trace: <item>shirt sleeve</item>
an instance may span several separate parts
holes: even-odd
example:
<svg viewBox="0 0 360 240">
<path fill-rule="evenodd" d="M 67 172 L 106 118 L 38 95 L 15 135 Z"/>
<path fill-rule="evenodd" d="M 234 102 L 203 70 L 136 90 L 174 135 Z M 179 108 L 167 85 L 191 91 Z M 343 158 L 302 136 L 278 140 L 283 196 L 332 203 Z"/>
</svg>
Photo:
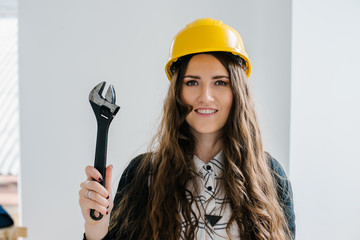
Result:
<svg viewBox="0 0 360 240">
<path fill-rule="evenodd" d="M 288 227 L 292 236 L 292 239 L 295 239 L 296 228 L 295 219 L 294 205 L 293 200 L 293 194 L 290 180 L 288 179 L 286 174 L 280 163 L 269 154 L 267 152 L 266 155 L 270 166 L 273 172 L 273 176 L 277 185 L 276 187 L 278 196 L 280 201 L 280 204 L 283 209 L 288 225 Z"/>
</svg>

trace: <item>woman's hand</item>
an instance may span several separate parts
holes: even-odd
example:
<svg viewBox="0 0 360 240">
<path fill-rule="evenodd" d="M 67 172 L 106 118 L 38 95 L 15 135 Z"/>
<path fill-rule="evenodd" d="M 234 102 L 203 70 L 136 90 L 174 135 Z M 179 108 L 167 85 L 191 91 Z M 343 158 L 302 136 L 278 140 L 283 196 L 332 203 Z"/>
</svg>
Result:
<svg viewBox="0 0 360 240">
<path fill-rule="evenodd" d="M 88 240 L 96 239 L 96 240 L 104 238 L 108 232 L 108 228 L 110 219 L 110 214 L 113 207 L 113 200 L 111 188 L 112 168 L 114 167 L 111 165 L 106 168 L 106 178 L 105 187 L 101 185 L 103 178 L 98 170 L 92 166 L 87 166 L 85 169 L 87 180 L 80 184 L 79 197 L 79 202 L 83 216 L 85 220 L 85 235 Z M 95 214 L 96 218 L 100 212 L 103 216 L 103 218 L 97 221 L 93 220 L 90 216 L 90 210 L 95 208 Z"/>
</svg>

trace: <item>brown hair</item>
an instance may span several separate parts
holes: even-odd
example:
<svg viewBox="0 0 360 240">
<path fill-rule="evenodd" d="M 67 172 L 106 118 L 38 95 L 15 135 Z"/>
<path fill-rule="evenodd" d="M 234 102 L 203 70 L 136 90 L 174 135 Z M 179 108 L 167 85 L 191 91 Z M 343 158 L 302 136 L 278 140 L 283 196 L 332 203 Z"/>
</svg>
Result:
<svg viewBox="0 0 360 240">
<path fill-rule="evenodd" d="M 153 141 L 153 150 L 143 157 L 130 186 L 118 193 L 122 195 L 122 199 L 114 209 L 111 219 L 110 230 L 118 233 L 118 237 L 125 232 L 128 239 L 149 239 L 156 240 L 161 239 L 178 240 L 182 231 L 181 216 L 186 223 L 184 237 L 191 240 L 196 238 L 196 230 L 198 226 L 198 219 L 191 207 L 194 199 L 189 200 L 185 197 L 186 185 L 194 180 L 197 175 L 194 171 L 193 158 L 195 141 L 185 120 L 186 116 L 192 109 L 183 103 L 180 96 L 184 75 L 189 61 L 192 56 L 185 56 L 177 65 L 164 104 L 163 115 L 158 132 Z M 224 160 L 223 179 L 226 197 L 230 199 L 232 210 L 232 214 L 227 226 L 227 232 L 231 240 L 230 228 L 235 221 L 239 227 L 239 232 L 241 239 L 253 239 L 266 240 L 271 239 L 282 240 L 291 238 L 284 215 L 277 196 L 275 184 L 263 148 L 261 135 L 253 101 L 249 89 L 247 78 L 244 70 L 235 58 L 228 54 L 220 52 L 211 52 L 223 64 L 228 71 L 233 95 L 233 104 L 226 123 L 223 128 L 221 137 Z M 138 207 L 144 192 L 148 193 L 142 210 Z"/>
</svg>

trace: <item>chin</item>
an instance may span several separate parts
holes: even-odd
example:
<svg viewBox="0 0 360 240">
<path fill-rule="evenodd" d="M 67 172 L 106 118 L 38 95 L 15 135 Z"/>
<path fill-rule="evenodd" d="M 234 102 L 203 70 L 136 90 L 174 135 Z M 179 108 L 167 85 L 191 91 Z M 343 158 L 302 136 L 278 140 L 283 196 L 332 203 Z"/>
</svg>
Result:
<svg viewBox="0 0 360 240">
<path fill-rule="evenodd" d="M 202 127 L 198 128 L 193 128 L 193 131 L 197 133 L 198 134 L 216 134 L 220 133 L 220 129 L 216 128 L 207 128 Z"/>
</svg>

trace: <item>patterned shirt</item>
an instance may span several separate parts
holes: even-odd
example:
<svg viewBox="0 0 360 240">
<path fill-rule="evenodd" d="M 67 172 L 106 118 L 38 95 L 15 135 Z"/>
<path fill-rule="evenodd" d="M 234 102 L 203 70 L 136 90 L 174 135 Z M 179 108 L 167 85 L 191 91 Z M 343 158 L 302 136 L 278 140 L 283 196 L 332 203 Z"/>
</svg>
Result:
<svg viewBox="0 0 360 240">
<path fill-rule="evenodd" d="M 192 207 L 193 210 L 199 218 L 199 225 L 196 234 L 196 240 L 204 240 L 213 239 L 211 240 L 230 239 L 226 231 L 226 227 L 231 215 L 231 208 L 229 199 L 225 197 L 225 192 L 223 188 L 222 178 L 223 166 L 223 156 L 221 150 L 210 162 L 206 163 L 201 160 L 196 156 L 193 157 L 196 172 L 198 172 L 200 176 L 197 180 L 198 190 L 197 192 L 193 184 L 188 184 L 187 190 L 192 193 L 194 200 Z M 239 239 L 238 227 L 236 223 L 234 222 L 230 229 L 233 239 Z M 183 231 L 181 239 L 185 239 L 184 235 L 185 221 L 183 221 Z M 187 191 L 186 193 L 189 201 L 191 197 Z"/>
<path fill-rule="evenodd" d="M 211 239 L 217 240 L 229 238 L 226 233 L 226 226 L 231 214 L 231 207 L 227 198 L 225 200 L 221 177 L 223 166 L 223 157 L 221 152 L 210 161 L 207 165 L 194 155 L 194 161 L 197 171 L 203 175 L 199 180 L 199 194 L 193 188 L 193 184 L 189 184 L 188 190 L 191 191 L 196 198 L 196 202 L 192 206 L 199 219 L 200 224 L 196 232 L 196 240 Z M 280 164 L 276 159 L 272 158 L 270 154 L 266 153 L 269 166 L 274 173 L 274 179 L 276 182 L 278 196 L 286 218 L 288 222 L 288 226 L 291 232 L 292 238 L 295 239 L 295 232 L 296 228 L 295 221 L 295 215 L 293 201 L 293 196 L 290 182 L 287 177 L 285 172 Z M 123 173 L 119 183 L 117 193 L 114 200 L 114 207 L 119 204 L 124 194 L 122 190 L 128 189 L 131 185 L 136 174 L 136 171 L 144 156 L 145 155 L 139 155 L 131 161 Z M 102 240 L 128 240 L 129 238 L 126 231 L 118 232 L 118 228 L 113 228 Z M 148 189 L 145 184 L 139 191 L 142 196 L 142 200 L 137 205 L 137 211 L 142 211 L 146 209 L 148 194 Z M 229 228 L 234 239 L 240 239 L 238 235 L 238 226 L 235 224 Z M 115 220 L 120 222 L 126 213 L 125 211 Z M 130 240 L 140 239 L 140 235 L 137 235 Z M 208 197 L 215 192 L 215 198 Z M 200 205 L 200 211 L 197 210 L 196 204 Z M 206 215 L 210 215 L 209 220 L 206 219 Z M 143 177 L 148 180 L 148 175 Z M 221 216 L 217 223 L 218 216 Z M 85 233 L 83 239 L 86 240 Z M 182 235 L 181 239 L 185 239 Z M 212 192 L 214 186 L 215 190 Z"/>
</svg>

